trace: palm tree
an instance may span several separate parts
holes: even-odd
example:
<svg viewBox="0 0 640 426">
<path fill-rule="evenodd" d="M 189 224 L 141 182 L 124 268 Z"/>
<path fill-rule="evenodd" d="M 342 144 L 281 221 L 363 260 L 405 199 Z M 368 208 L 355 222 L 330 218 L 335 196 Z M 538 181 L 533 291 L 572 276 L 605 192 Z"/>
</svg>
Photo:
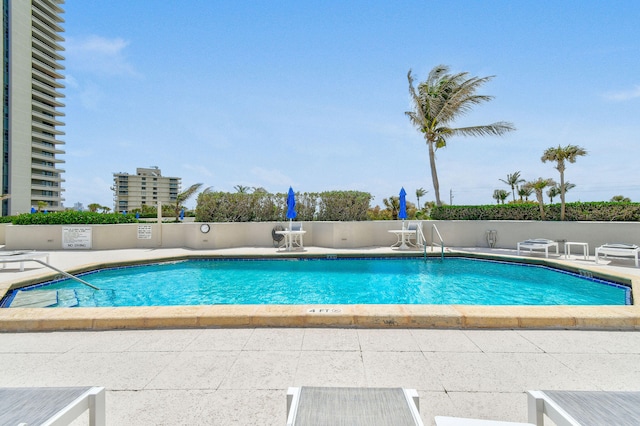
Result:
<svg viewBox="0 0 640 426">
<path fill-rule="evenodd" d="M 525 187 L 529 188 L 534 191 L 535 191 L 540 210 L 541 219 L 544 221 L 545 217 L 543 197 L 543 192 L 545 188 L 556 185 L 556 182 L 552 179 L 544 179 L 541 177 L 536 180 L 525 183 Z"/>
<path fill-rule="evenodd" d="M 548 189 L 546 193 L 550 199 L 550 204 L 553 203 L 553 198 L 557 197 L 560 193 L 560 189 L 557 185 Z"/>
<path fill-rule="evenodd" d="M 192 185 L 187 189 L 177 195 L 175 203 L 173 206 L 175 217 L 176 222 L 180 221 L 179 220 L 180 211 L 183 207 L 183 204 L 197 192 L 203 184 L 201 183 L 197 183 Z M 204 190 L 203 193 L 210 192 L 210 187 Z"/>
<path fill-rule="evenodd" d="M 501 189 L 496 189 L 493 194 L 493 198 L 496 199 L 497 203 L 500 204 L 504 204 L 504 202 L 508 196 L 509 195 L 508 191 Z"/>
<path fill-rule="evenodd" d="M 95 212 L 102 207 L 100 204 L 96 203 L 92 203 L 87 206 L 90 212 Z"/>
<path fill-rule="evenodd" d="M 477 90 L 494 77 L 469 77 L 467 72 L 451 74 L 448 67 L 443 65 L 438 65 L 431 70 L 426 81 L 418 84 L 417 89 L 413 86 L 414 80 L 410 69 L 408 73 L 409 91 L 413 110 L 404 113 L 409 117 L 411 122 L 423 135 L 428 148 L 431 173 L 437 206 L 441 206 L 438 180 L 435 161 L 435 153 L 437 149 L 445 147 L 449 138 L 456 136 L 475 136 L 500 135 L 515 129 L 511 123 L 503 122 L 497 122 L 492 124 L 459 128 L 451 127 L 453 121 L 471 110 L 473 106 L 491 100 L 492 96 L 474 94 Z"/>
<path fill-rule="evenodd" d="M 248 193 L 248 192 L 251 188 L 246 186 L 240 185 L 235 185 L 234 188 L 237 192 L 238 193 Z"/>
<path fill-rule="evenodd" d="M 421 197 L 425 196 L 428 191 L 424 190 L 422 187 L 418 189 L 416 189 L 417 205 L 419 210 L 421 207 L 420 201 L 420 197 Z"/>
<path fill-rule="evenodd" d="M 613 202 L 622 202 L 627 203 L 631 202 L 631 199 L 622 195 L 617 195 L 613 197 L 612 197 L 610 201 Z"/>
<path fill-rule="evenodd" d="M 513 201 L 515 201 L 515 189 L 517 188 L 519 183 L 523 183 L 526 181 L 520 177 L 520 171 L 517 171 L 512 174 L 508 174 L 506 180 L 500 179 L 498 179 L 511 187 L 512 191 Z"/>
<path fill-rule="evenodd" d="M 521 203 L 523 200 L 523 196 L 527 202 L 528 200 L 529 202 L 529 197 L 533 194 L 533 190 L 531 188 L 524 186 L 523 186 L 518 189 L 518 192 Z"/>
<path fill-rule="evenodd" d="M 385 206 L 387 210 L 391 211 L 392 218 L 393 220 L 397 220 L 398 219 L 399 207 L 399 197 L 397 196 L 392 196 L 387 199 L 383 199 L 383 203 Z"/>
<path fill-rule="evenodd" d="M 565 162 L 575 163 L 578 156 L 583 156 L 587 154 L 587 151 L 581 147 L 573 145 L 568 145 L 562 148 L 559 144 L 558 148 L 553 147 L 546 150 L 541 158 L 541 162 L 553 161 L 557 163 L 556 168 L 560 174 L 560 187 L 561 209 L 561 215 L 560 220 L 564 220 L 565 216 L 565 196 L 566 188 L 564 182 L 564 172 L 566 167 Z"/>
</svg>

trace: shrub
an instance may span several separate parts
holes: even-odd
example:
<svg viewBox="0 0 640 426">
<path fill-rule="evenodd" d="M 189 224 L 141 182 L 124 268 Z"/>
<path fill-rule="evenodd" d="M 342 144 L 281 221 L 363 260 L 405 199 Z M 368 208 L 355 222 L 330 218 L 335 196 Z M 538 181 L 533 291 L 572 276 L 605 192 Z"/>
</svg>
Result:
<svg viewBox="0 0 640 426">
<path fill-rule="evenodd" d="M 80 211 L 71 211 L 40 213 L 27 213 L 12 217 L 12 223 L 16 225 L 46 225 L 55 224 L 59 225 L 84 224 L 108 224 L 131 223 L 137 222 L 135 216 L 131 214 L 125 215 L 117 213 L 78 212 Z"/>
<path fill-rule="evenodd" d="M 257 222 L 286 220 L 286 202 L 287 194 L 282 193 L 272 194 L 262 191 L 251 193 L 237 193 L 215 192 L 201 193 L 198 197 L 195 218 L 197 222 Z M 352 191 L 334 191 L 319 193 L 296 193 L 296 220 L 302 221 L 325 220 L 365 220 L 371 196 L 367 193 Z"/>
<path fill-rule="evenodd" d="M 436 220 L 541 220 L 538 203 L 519 203 L 517 204 L 470 206 L 444 206 L 434 207 L 432 211 L 432 218 Z M 565 221 L 640 221 L 640 203 L 594 202 L 577 202 L 566 204 Z M 559 222 L 561 205 L 557 204 L 544 205 L 546 220 Z"/>
</svg>

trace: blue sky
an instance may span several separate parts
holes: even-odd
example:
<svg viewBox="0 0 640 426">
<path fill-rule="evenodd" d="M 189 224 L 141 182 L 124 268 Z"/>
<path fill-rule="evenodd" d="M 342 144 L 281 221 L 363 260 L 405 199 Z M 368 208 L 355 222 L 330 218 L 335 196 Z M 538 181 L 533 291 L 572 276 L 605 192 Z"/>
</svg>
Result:
<svg viewBox="0 0 640 426">
<path fill-rule="evenodd" d="M 567 166 L 566 179 L 577 186 L 567 193 L 567 201 L 602 201 L 619 194 L 640 202 L 639 160 L 640 156 L 640 1 L 496 1 L 248 1 L 66 0 L 65 7 L 66 124 L 65 205 L 99 203 L 113 208 L 112 173 L 135 173 L 136 167 L 158 166 L 166 176 L 182 177 L 183 187 L 200 182 L 216 191 L 234 192 L 234 186 L 262 187 L 271 192 L 286 192 L 290 185 L 298 192 L 357 190 L 372 193 L 374 206 L 404 187 L 413 203 L 417 187 L 429 191 L 422 201 L 435 200 L 425 142 L 403 113 L 410 109 L 407 74 L 410 68 L 419 82 L 439 63 L 475 76 L 496 76 L 478 92 L 496 97 L 490 102 L 479 106 L 455 124 L 461 126 L 510 121 L 518 130 L 501 137 L 454 138 L 436 154 L 442 201 L 457 204 L 491 204 L 494 189 L 510 189 L 499 180 L 518 170 L 526 180 L 559 176 L 553 165 L 539 160 L 548 147 L 571 144 L 586 148 L 588 155 Z"/>
</svg>

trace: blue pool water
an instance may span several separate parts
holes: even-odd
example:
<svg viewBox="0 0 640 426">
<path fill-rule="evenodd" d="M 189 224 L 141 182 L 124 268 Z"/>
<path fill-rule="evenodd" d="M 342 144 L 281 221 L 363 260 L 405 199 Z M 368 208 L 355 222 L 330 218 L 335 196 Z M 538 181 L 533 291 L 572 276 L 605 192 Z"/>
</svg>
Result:
<svg viewBox="0 0 640 426">
<path fill-rule="evenodd" d="M 623 305 L 629 302 L 630 292 L 628 287 L 557 271 L 545 267 L 462 258 L 432 259 L 397 259 L 327 259 L 195 260 L 104 270 L 83 275 L 82 279 L 100 288 L 100 292 L 90 289 L 75 281 L 66 280 L 33 288 L 37 291 L 59 289 L 74 290 L 78 306 L 154 306 L 232 304 L 462 304 L 485 305 Z"/>
</svg>

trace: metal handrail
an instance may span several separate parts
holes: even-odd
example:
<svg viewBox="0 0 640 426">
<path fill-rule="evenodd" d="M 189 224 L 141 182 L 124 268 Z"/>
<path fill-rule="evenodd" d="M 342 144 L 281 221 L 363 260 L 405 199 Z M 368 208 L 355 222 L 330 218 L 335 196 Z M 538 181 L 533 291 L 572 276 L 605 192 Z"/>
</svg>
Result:
<svg viewBox="0 0 640 426">
<path fill-rule="evenodd" d="M 0 263 L 8 262 L 8 263 L 29 261 L 33 261 L 50 268 L 59 273 L 69 278 L 77 281 L 95 290 L 100 290 L 99 288 L 75 276 L 53 266 L 45 262 L 38 259 L 32 259 L 34 258 L 26 259 L 8 259 L 4 258 L 0 259 Z"/>
<path fill-rule="evenodd" d="M 441 251 L 441 257 L 443 261 L 444 259 L 444 241 L 435 224 L 432 224 L 431 235 L 431 251 L 433 251 L 434 237 L 434 230 L 437 235 L 440 241 Z"/>
</svg>

